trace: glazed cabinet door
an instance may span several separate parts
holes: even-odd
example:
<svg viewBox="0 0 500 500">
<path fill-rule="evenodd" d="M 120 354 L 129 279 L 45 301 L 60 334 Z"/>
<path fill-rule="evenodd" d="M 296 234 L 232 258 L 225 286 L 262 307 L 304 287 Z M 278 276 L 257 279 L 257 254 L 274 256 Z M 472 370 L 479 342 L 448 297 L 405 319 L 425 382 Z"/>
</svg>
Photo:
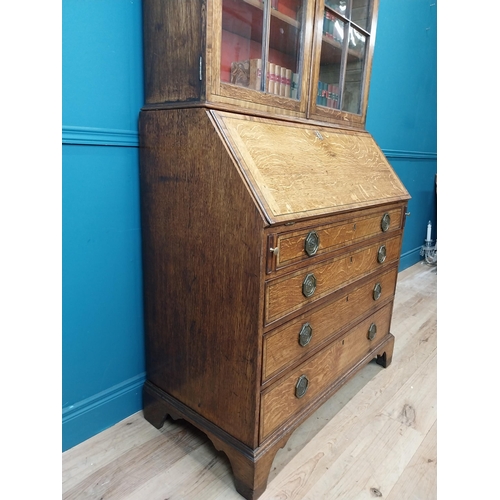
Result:
<svg viewBox="0 0 500 500">
<path fill-rule="evenodd" d="M 212 99 L 267 111 L 289 110 L 289 114 L 293 114 L 305 116 L 308 96 L 312 38 L 312 22 L 314 15 L 314 0 L 216 0 L 214 4 L 213 28 L 214 46 L 212 68 Z"/>
<path fill-rule="evenodd" d="M 378 0 L 318 0 L 316 7 L 313 58 L 313 70 L 310 94 L 310 116 L 316 119 L 364 124 L 366 115 L 368 91 L 375 34 Z"/>
</svg>

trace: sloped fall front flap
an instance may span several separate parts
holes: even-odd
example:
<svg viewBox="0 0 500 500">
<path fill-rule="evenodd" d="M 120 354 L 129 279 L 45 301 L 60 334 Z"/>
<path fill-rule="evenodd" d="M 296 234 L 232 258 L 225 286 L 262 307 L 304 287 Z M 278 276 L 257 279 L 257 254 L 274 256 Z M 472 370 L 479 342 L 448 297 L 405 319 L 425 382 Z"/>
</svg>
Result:
<svg viewBox="0 0 500 500">
<path fill-rule="evenodd" d="M 367 207 L 396 201 L 407 200 L 410 196 L 370 134 L 366 132 L 339 129 L 253 117 L 212 110 L 213 116 L 235 159 L 262 209 L 271 224 L 275 223 Z"/>
</svg>

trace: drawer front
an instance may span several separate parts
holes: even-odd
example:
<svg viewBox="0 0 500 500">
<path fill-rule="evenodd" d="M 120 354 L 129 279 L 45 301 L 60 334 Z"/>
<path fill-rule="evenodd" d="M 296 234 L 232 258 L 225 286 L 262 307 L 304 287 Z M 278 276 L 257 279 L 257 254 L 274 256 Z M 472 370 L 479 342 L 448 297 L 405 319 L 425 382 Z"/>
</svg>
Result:
<svg viewBox="0 0 500 500">
<path fill-rule="evenodd" d="M 318 310 L 309 312 L 266 335 L 264 339 L 263 356 L 263 382 L 292 363 L 296 362 L 305 356 L 329 337 L 335 334 L 373 307 L 389 298 L 393 297 L 397 278 L 397 267 L 388 272 L 376 276 L 366 284 L 337 299 L 333 302 Z"/>
<path fill-rule="evenodd" d="M 312 229 L 278 235 L 276 245 L 278 249 L 276 260 L 276 270 L 288 265 L 308 259 L 317 255 L 321 255 L 337 249 L 363 240 L 373 236 L 396 231 L 401 229 L 402 217 L 402 210 L 398 208 L 363 217 L 354 218 L 344 222 L 321 226 Z"/>
<path fill-rule="evenodd" d="M 301 365 L 289 375 L 275 384 L 267 391 L 261 395 L 260 438 L 261 442 L 290 418 L 298 414 L 323 393 L 347 371 L 366 355 L 389 331 L 392 309 L 391 302 L 357 325 L 348 333 L 331 344 Z M 371 324 L 376 324 L 376 333 L 373 339 L 369 339 Z M 307 390 L 303 393 L 307 381 Z"/>
<path fill-rule="evenodd" d="M 401 237 L 397 236 L 393 238 L 380 242 L 305 269 L 279 279 L 266 283 L 265 292 L 265 321 L 266 325 L 318 300 L 374 270 L 381 269 L 388 264 L 397 260 L 399 256 Z M 383 260 L 379 259 L 379 255 L 386 254 Z"/>
</svg>

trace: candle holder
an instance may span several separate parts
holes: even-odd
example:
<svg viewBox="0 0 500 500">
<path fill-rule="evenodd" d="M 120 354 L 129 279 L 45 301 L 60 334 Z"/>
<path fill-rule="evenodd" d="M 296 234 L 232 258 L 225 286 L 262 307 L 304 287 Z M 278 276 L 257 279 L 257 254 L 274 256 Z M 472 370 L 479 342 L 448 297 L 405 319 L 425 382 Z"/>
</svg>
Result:
<svg viewBox="0 0 500 500">
<path fill-rule="evenodd" d="M 437 239 L 435 245 L 432 245 L 433 239 L 425 239 L 424 244 L 421 248 L 420 255 L 424 257 L 426 263 L 430 265 L 437 265 Z"/>
</svg>

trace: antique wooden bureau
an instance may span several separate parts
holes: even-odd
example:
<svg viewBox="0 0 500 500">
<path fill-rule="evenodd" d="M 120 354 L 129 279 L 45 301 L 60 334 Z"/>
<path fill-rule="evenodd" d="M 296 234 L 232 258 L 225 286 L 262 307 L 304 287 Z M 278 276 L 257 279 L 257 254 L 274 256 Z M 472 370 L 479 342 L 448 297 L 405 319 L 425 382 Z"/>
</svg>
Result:
<svg viewBox="0 0 500 500">
<path fill-rule="evenodd" d="M 197 100 L 189 101 L 185 87 L 177 100 L 159 85 L 146 80 L 147 102 L 140 114 L 140 166 L 147 371 L 143 394 L 145 418 L 160 429 L 167 415 L 187 420 L 207 434 L 217 449 L 224 451 L 232 464 L 236 488 L 244 498 L 257 499 L 265 490 L 272 460 L 294 430 L 344 383 L 373 358 L 386 368 L 391 362 L 394 340 L 390 328 L 408 194 L 370 134 L 355 120 L 346 122 L 347 113 L 332 112 L 331 119 L 315 119 L 299 106 L 311 97 L 304 96 L 295 111 L 284 102 L 285 114 L 276 111 L 258 97 L 252 108 L 244 110 L 226 97 L 219 80 L 217 91 L 204 72 Z M 181 12 L 193 22 L 184 2 L 145 1 L 145 16 L 146 56 L 171 42 L 181 28 L 166 19 Z M 206 58 L 213 52 L 218 30 L 202 19 L 200 26 Z M 299 2 L 318 30 L 326 6 L 321 2 Z M 155 58 L 146 59 L 146 73 L 152 81 L 168 81 L 167 73 L 160 79 L 161 67 Z M 220 18 L 224 2 L 199 2 L 208 20 Z M 267 3 L 230 0 L 240 6 L 271 10 Z M 189 83 L 191 65 L 184 72 Z M 196 52 L 187 41 L 186 51 Z"/>
</svg>

